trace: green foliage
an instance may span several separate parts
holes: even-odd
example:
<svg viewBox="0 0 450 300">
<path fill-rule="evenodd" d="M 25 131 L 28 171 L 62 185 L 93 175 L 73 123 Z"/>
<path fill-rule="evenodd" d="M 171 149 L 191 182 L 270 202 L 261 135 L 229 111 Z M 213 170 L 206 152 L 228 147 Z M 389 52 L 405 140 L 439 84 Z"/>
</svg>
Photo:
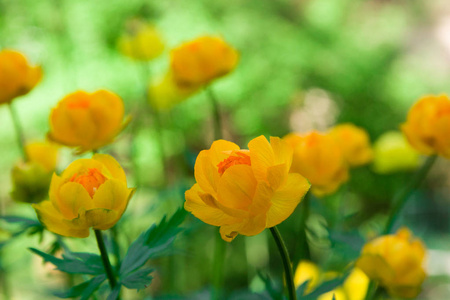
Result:
<svg viewBox="0 0 450 300">
<path fill-rule="evenodd" d="M 75 286 L 68 290 L 64 292 L 59 292 L 55 293 L 55 295 L 61 298 L 70 298 L 77 297 L 81 296 L 80 300 L 88 300 L 89 298 L 98 288 L 106 279 L 106 276 L 103 274 L 95 277 L 78 285 Z"/>
</svg>

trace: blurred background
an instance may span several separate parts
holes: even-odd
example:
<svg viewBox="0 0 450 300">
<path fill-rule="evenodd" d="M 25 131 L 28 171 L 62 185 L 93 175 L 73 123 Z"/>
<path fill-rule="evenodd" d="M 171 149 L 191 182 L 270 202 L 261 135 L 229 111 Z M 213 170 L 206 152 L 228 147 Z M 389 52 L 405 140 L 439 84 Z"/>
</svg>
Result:
<svg viewBox="0 0 450 300">
<path fill-rule="evenodd" d="M 213 139 L 212 120 L 206 92 L 200 92 L 161 115 L 165 163 L 161 162 L 157 134 L 152 116 L 140 108 L 146 105 L 145 95 L 149 82 L 163 76 L 168 67 L 170 50 L 181 43 L 203 35 L 219 35 L 240 52 L 239 66 L 228 76 L 216 81 L 212 87 L 218 99 L 224 123 L 225 138 L 245 148 L 249 140 L 260 135 L 283 136 L 290 132 L 306 132 L 312 129 L 325 130 L 337 123 L 350 122 L 367 130 L 373 143 L 385 132 L 398 129 L 411 105 L 423 95 L 450 93 L 450 2 L 443 0 L 201 0 L 194 1 L 170 0 L 163 1 L 123 0 L 96 1 L 79 0 L 0 0 L 0 49 L 14 49 L 24 53 L 31 62 L 43 66 L 43 81 L 29 94 L 15 100 L 14 105 L 22 123 L 27 141 L 43 140 L 49 129 L 48 118 L 51 108 L 67 94 L 80 89 L 91 92 L 103 88 L 119 94 L 125 102 L 126 112 L 135 118 L 114 143 L 101 151 L 112 154 L 129 172 L 129 185 L 138 185 L 139 189 L 121 222 L 121 241 L 124 247 L 145 229 L 184 204 L 184 191 L 194 183 L 193 166 L 198 151 L 209 148 Z M 349 183 L 333 196 L 313 201 L 312 214 L 308 221 L 312 259 L 326 270 L 340 269 L 358 256 L 360 250 L 357 237 L 368 237 L 380 231 L 386 219 L 392 197 L 411 177 L 413 170 L 378 175 L 370 165 L 352 170 Z M 409 227 L 428 247 L 427 271 L 429 276 L 418 299 L 447 299 L 450 295 L 449 162 L 440 157 L 421 189 L 414 191 L 411 200 L 403 210 L 401 222 Z M 151 262 L 156 267 L 154 282 L 146 290 L 128 295 L 131 300 L 171 295 L 194 299 L 206 297 L 210 284 L 212 250 L 217 228 L 205 224 L 189 215 L 184 225 L 186 231 L 177 238 L 175 255 Z M 50 293 L 70 283 L 28 251 L 28 246 L 48 250 L 50 236 L 45 235 L 41 242 L 37 236 L 21 235 L 2 249 L 2 259 L 12 299 L 53 299 Z M 244 293 L 261 291 L 265 288 L 257 273 L 260 269 L 269 273 L 280 286 L 282 267 L 272 239 L 267 232 L 249 238 L 241 236 L 227 246 L 225 285 L 229 299 L 247 299 Z M 0 201 L 2 214 L 34 217 L 34 212 L 30 205 L 12 202 L 9 195 L 11 188 L 10 169 L 21 158 L 7 106 L 3 105 L 0 109 Z M 139 63 L 124 56 L 117 50 L 117 40 L 123 34 L 126 22 L 134 18 L 141 18 L 155 25 L 166 43 L 165 54 L 147 63 Z M 279 226 L 296 265 L 296 213 Z M 332 234 L 325 217 L 337 199 L 342 203 L 339 234 Z M 77 251 L 97 251 L 93 239 L 69 239 L 68 244 Z M 62 149 L 59 167 L 63 170 L 75 157 L 69 149 Z"/>
</svg>

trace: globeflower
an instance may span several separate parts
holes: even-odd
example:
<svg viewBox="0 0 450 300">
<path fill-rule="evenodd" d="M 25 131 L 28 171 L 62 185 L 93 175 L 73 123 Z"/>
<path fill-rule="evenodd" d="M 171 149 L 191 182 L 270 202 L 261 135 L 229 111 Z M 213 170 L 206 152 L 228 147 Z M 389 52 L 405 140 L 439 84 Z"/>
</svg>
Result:
<svg viewBox="0 0 450 300">
<path fill-rule="evenodd" d="M 389 131 L 380 136 L 374 143 L 374 154 L 373 167 L 375 172 L 382 174 L 386 174 L 400 171 L 415 170 L 420 164 L 420 158 L 419 154 L 407 141 L 405 137 L 401 132 L 395 131 Z"/>
<path fill-rule="evenodd" d="M 113 157 L 103 154 L 96 154 L 90 159 L 78 159 L 69 165 L 60 176 L 54 174 L 51 181 L 49 195 L 50 199 L 33 206 L 41 223 L 50 231 L 63 236 L 83 238 L 89 236 L 89 228 L 100 230 L 105 230 L 113 227 L 123 214 L 135 189 L 128 188 L 124 170 Z"/>
<path fill-rule="evenodd" d="M 175 82 L 181 87 L 190 88 L 198 88 L 208 84 L 212 81 L 229 73 L 236 67 L 238 60 L 238 55 L 237 51 L 228 45 L 225 41 L 218 37 L 204 36 L 183 44 L 171 51 L 171 71 L 174 77 Z"/>
<path fill-rule="evenodd" d="M 98 149 L 112 142 L 118 133 L 122 130 L 126 123 L 123 122 L 124 112 L 123 100 L 115 94 L 105 90 L 100 90 L 90 94 L 83 91 L 78 91 L 64 97 L 51 112 L 50 117 L 50 131 L 48 135 L 50 139 L 60 144 L 70 147 L 77 147 L 79 153 Z"/>
<path fill-rule="evenodd" d="M 373 152 L 370 145 L 370 140 L 368 135 L 365 130 L 350 123 L 344 123 L 336 126 L 330 130 L 330 135 L 334 137 L 341 148 L 343 152 L 345 158 L 350 166 L 355 167 L 367 164 L 373 159 Z"/>
<path fill-rule="evenodd" d="M 10 50 L 0 51 L 0 104 L 9 103 L 15 98 L 27 94 L 41 79 L 42 75 L 42 71 L 39 66 L 33 67 L 29 65 L 25 57 L 21 53 Z"/>
<path fill-rule="evenodd" d="M 450 159 L 450 100 L 447 95 L 441 95 L 439 96 L 425 96 L 413 105 L 408 114 L 406 122 L 401 125 L 401 129 L 412 146 L 421 153 L 427 155 L 432 155 L 437 154 Z"/>
<path fill-rule="evenodd" d="M 377 238 L 367 243 L 363 248 L 360 257 L 357 262 L 357 266 L 368 275 L 367 276 L 373 280 L 378 281 L 381 286 L 385 287 L 391 296 L 406 298 L 415 298 L 420 292 L 422 282 L 425 280 L 426 276 L 423 266 L 425 255 L 425 247 L 421 241 L 412 237 L 411 232 L 406 228 L 402 228 L 394 235 L 385 235 Z"/>
<path fill-rule="evenodd" d="M 282 138 L 293 148 L 293 158 L 290 172 L 299 173 L 308 179 L 312 186 L 311 191 L 318 196 L 322 196 L 333 193 L 338 189 L 340 185 L 348 180 L 348 166 L 341 148 L 334 138 L 328 134 L 323 134 L 313 131 L 305 135 L 300 135 L 292 133 Z"/>
<path fill-rule="evenodd" d="M 248 142 L 248 150 L 238 148 L 236 144 L 223 140 L 218 140 L 213 143 L 210 149 L 201 151 L 197 158 L 195 165 L 195 178 L 197 183 L 189 190 L 185 194 L 186 201 L 184 205 L 185 209 L 204 222 L 211 225 L 220 226 L 221 237 L 226 241 L 231 241 L 239 234 L 250 236 L 257 234 L 284 221 L 294 210 L 308 190 L 310 185 L 304 177 L 297 173 L 289 173 L 292 157 L 292 151 L 287 144 L 277 137 L 271 137 L 269 142 L 262 135 Z"/>
<path fill-rule="evenodd" d="M 121 36 L 118 41 L 118 47 L 120 52 L 124 55 L 137 60 L 148 61 L 160 56 L 165 48 L 164 43 L 159 33 L 154 26 L 148 24 L 141 20 L 134 19 L 127 23 L 126 29 L 126 33 Z"/>
</svg>

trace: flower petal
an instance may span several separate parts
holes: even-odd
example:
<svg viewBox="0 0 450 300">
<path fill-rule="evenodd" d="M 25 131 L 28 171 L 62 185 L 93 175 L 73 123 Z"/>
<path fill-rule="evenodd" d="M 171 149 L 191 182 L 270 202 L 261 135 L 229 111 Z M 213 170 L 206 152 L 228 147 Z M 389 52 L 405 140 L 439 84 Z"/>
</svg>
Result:
<svg viewBox="0 0 450 300">
<path fill-rule="evenodd" d="M 218 201 L 223 205 L 231 208 L 240 209 L 245 209 L 251 204 L 255 193 L 257 183 L 254 177 L 253 172 L 251 167 L 247 165 L 234 165 L 227 169 L 220 179 L 217 190 L 218 194 Z"/>
<path fill-rule="evenodd" d="M 95 208 L 89 210 L 83 211 L 78 218 L 71 220 L 70 223 L 78 227 L 88 227 L 86 228 L 93 227 L 94 229 L 105 230 L 110 228 L 121 218 L 121 214 L 113 210 L 106 209 L 100 208 Z"/>
<path fill-rule="evenodd" d="M 59 191 L 59 195 L 57 198 L 58 207 L 63 215 L 68 219 L 72 219 L 77 218 L 80 212 L 80 209 L 90 209 L 94 208 L 94 204 L 92 199 L 87 191 L 81 184 L 74 182 L 67 182 L 60 187 Z"/>
<path fill-rule="evenodd" d="M 261 136 L 255 138 L 249 142 L 248 146 L 250 151 L 251 163 L 255 178 L 258 180 L 267 180 L 267 168 L 274 165 L 275 159 L 273 150 L 271 146 L 265 137 L 261 135 Z"/>
<path fill-rule="evenodd" d="M 93 198 L 94 208 L 102 208 L 114 210 L 120 213 L 124 211 L 127 205 L 129 197 L 131 190 L 127 188 L 126 184 L 122 181 L 115 179 L 110 179 L 100 185 L 98 189 L 95 193 Z"/>
<path fill-rule="evenodd" d="M 111 175 L 112 177 L 125 183 L 126 185 L 126 175 L 123 169 L 120 165 L 112 156 L 104 154 L 95 154 L 92 158 L 92 159 L 101 163 L 104 165 Z"/>
</svg>

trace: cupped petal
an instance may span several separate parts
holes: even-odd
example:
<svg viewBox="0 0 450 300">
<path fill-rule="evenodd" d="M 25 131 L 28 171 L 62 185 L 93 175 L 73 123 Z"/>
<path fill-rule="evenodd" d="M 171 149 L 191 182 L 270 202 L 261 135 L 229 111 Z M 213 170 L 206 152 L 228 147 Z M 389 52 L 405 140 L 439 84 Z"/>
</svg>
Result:
<svg viewBox="0 0 450 300">
<path fill-rule="evenodd" d="M 119 212 L 112 210 L 100 208 L 95 208 L 81 212 L 79 217 L 74 219 L 66 222 L 77 227 L 85 227 L 89 228 L 92 227 L 99 230 L 106 230 L 114 226 L 121 216 Z"/>
<path fill-rule="evenodd" d="M 311 185 L 304 177 L 297 173 L 292 173 L 288 175 L 287 179 L 284 184 L 277 190 L 275 192 L 271 200 L 272 205 L 271 206 L 267 213 L 267 227 L 269 228 L 277 225 L 283 221 L 290 216 L 305 195 L 308 191 Z"/>
<path fill-rule="evenodd" d="M 282 164 L 271 166 L 267 168 L 267 178 L 268 182 L 273 189 L 275 190 L 279 188 L 285 181 L 288 175 L 288 173 L 289 169 L 286 169 L 286 165 L 287 164 L 283 163 Z"/>
<path fill-rule="evenodd" d="M 288 172 L 291 166 L 293 157 L 293 148 L 285 141 L 277 137 L 270 137 L 270 144 L 273 150 L 274 155 L 275 159 L 275 164 L 279 165 L 280 164 L 284 164 L 286 169 L 286 173 Z"/>
<path fill-rule="evenodd" d="M 103 163 L 97 160 L 89 159 L 78 159 L 73 162 L 62 172 L 61 177 L 63 181 L 67 181 L 71 179 L 75 174 L 80 174 L 85 173 L 89 171 L 89 169 L 95 169 L 103 171 L 104 167 Z M 106 175 L 110 175 L 108 174 L 103 174 Z"/>
<path fill-rule="evenodd" d="M 266 218 L 265 214 L 261 214 L 263 215 L 258 215 L 254 217 L 243 219 L 242 222 L 229 225 L 224 225 L 220 227 L 220 233 L 223 240 L 230 242 L 239 234 L 250 236 L 256 235 L 262 232 L 266 227 Z"/>
<path fill-rule="evenodd" d="M 227 169 L 225 173 L 221 177 L 218 183 L 218 201 L 225 206 L 236 209 L 246 209 L 252 202 L 256 189 L 257 182 L 253 174 L 252 168 L 247 165 L 234 165 Z"/>
<path fill-rule="evenodd" d="M 273 150 L 271 146 L 265 137 L 261 135 L 261 136 L 257 137 L 250 141 L 248 145 L 250 152 L 251 163 L 255 178 L 258 180 L 267 180 L 267 168 L 275 164 L 275 156 Z"/>
<path fill-rule="evenodd" d="M 124 211 L 127 206 L 130 194 L 132 190 L 127 188 L 126 184 L 124 182 L 117 179 L 110 179 L 105 182 L 99 186 L 98 190 L 96 191 L 92 200 L 95 208 L 102 208 L 114 210 L 120 213 Z"/>
<path fill-rule="evenodd" d="M 206 150 L 201 151 L 196 160 L 194 171 L 195 178 L 201 189 L 210 194 L 216 195 L 217 191 L 217 184 L 219 180 L 219 174 L 217 168 L 217 166 L 212 163 L 208 154 Z"/>
<path fill-rule="evenodd" d="M 59 195 L 57 198 L 58 207 L 63 215 L 68 219 L 73 219 L 78 217 L 81 210 L 86 210 L 94 208 L 94 203 L 88 192 L 81 184 L 74 182 L 67 182 L 60 187 L 59 191 Z"/>
<path fill-rule="evenodd" d="M 33 208 L 36 210 L 37 216 L 40 222 L 50 231 L 63 236 L 72 237 L 84 238 L 89 236 L 89 227 L 72 226 L 58 210 L 53 206 L 52 202 L 47 200 L 42 202 L 38 204 L 32 204 Z"/>
<path fill-rule="evenodd" d="M 364 272 L 367 276 L 373 280 L 379 280 L 384 284 L 393 282 L 396 276 L 395 272 L 386 262 L 383 257 L 377 254 L 363 253 L 357 261 L 356 266 Z"/>
<path fill-rule="evenodd" d="M 92 121 L 96 124 L 97 134 L 96 138 L 103 143 L 107 143 L 111 141 L 120 130 L 124 114 L 124 107 L 122 99 L 115 94 L 105 90 L 100 90 L 91 94 L 92 100 L 89 111 Z"/>
<path fill-rule="evenodd" d="M 50 183 L 49 192 L 49 196 L 50 200 L 56 208 L 58 210 L 59 210 L 58 203 L 59 195 L 58 191 L 63 182 L 62 178 L 57 175 L 56 173 L 53 173 L 52 178 Z"/>
<path fill-rule="evenodd" d="M 105 166 L 112 178 L 119 180 L 125 183 L 126 185 L 126 175 L 122 167 L 121 166 L 112 156 L 104 154 L 97 154 L 93 155 L 92 159 L 97 161 L 103 164 Z"/>
<path fill-rule="evenodd" d="M 240 219 L 231 216 L 227 214 L 216 206 L 215 206 L 214 202 L 208 201 L 210 203 L 205 203 L 199 195 L 203 192 L 197 183 L 192 188 L 185 192 L 186 201 L 184 205 L 185 209 L 190 212 L 199 219 L 208 224 L 216 226 L 220 226 L 225 225 L 234 224 L 240 221 Z"/>
</svg>

